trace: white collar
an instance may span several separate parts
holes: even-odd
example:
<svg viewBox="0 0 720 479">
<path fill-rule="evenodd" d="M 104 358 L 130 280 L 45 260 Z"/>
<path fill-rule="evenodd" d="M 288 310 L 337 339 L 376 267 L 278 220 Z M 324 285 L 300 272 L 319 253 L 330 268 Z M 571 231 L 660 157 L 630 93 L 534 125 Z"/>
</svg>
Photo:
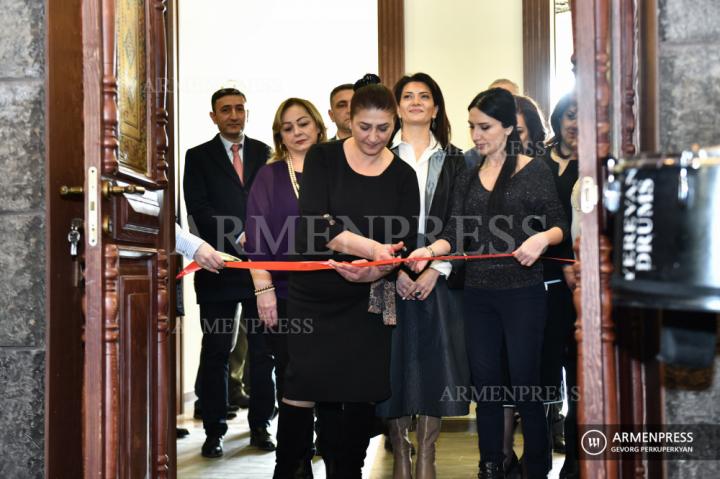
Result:
<svg viewBox="0 0 720 479">
<path fill-rule="evenodd" d="M 238 142 L 233 142 L 227 139 L 220 134 L 220 138 L 224 146 L 226 151 L 230 151 L 231 147 L 235 144 L 239 144 L 242 149 L 243 145 L 245 139 L 244 134 L 241 134 L 240 138 Z"/>
<path fill-rule="evenodd" d="M 393 138 L 391 145 L 391 149 L 394 149 L 403 144 L 409 145 L 409 143 L 402 140 L 402 129 L 399 129 Z M 439 149 L 439 145 L 437 140 L 431 130 L 429 130 L 430 140 L 428 147 L 432 150 Z"/>
</svg>

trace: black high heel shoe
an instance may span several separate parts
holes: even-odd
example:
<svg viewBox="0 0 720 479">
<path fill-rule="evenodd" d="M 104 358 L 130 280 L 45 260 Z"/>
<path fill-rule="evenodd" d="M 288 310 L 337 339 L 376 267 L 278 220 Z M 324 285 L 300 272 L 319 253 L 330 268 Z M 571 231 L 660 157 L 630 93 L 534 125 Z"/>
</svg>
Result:
<svg viewBox="0 0 720 479">
<path fill-rule="evenodd" d="M 505 479 L 505 475 L 503 469 L 503 465 L 500 463 L 486 462 L 480 461 L 479 468 L 478 479 Z"/>
</svg>

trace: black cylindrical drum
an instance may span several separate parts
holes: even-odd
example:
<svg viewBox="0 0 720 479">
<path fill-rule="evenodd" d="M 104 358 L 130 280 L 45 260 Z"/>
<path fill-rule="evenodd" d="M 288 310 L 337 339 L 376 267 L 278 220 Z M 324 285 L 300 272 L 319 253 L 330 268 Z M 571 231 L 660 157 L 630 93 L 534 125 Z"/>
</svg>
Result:
<svg viewBox="0 0 720 479">
<path fill-rule="evenodd" d="M 615 219 L 613 297 L 617 304 L 640 307 L 720 312 L 720 146 L 695 153 L 672 156 L 638 158 L 621 163 L 618 176 L 621 186 L 620 208 Z"/>
</svg>

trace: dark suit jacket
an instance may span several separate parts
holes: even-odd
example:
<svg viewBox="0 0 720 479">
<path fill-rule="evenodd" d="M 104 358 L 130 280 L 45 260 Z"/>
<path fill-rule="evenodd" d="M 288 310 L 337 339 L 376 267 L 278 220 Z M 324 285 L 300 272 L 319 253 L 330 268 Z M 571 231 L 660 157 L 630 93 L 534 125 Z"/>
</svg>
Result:
<svg viewBox="0 0 720 479">
<path fill-rule="evenodd" d="M 235 242 L 244 229 L 247 199 L 251 184 L 258 171 L 266 162 L 270 154 L 270 146 L 245 136 L 242 155 L 244 184 L 240 182 L 218 133 L 212 140 L 188 150 L 186 154 L 184 177 L 184 193 L 188 214 L 188 223 L 196 229 L 199 236 L 219 251 L 242 257 L 239 246 Z M 217 274 L 202 270 L 195 273 L 194 281 L 198 303 L 218 301 L 233 301 L 252 297 L 254 291 L 250 274 L 243 270 L 224 270 Z"/>
</svg>

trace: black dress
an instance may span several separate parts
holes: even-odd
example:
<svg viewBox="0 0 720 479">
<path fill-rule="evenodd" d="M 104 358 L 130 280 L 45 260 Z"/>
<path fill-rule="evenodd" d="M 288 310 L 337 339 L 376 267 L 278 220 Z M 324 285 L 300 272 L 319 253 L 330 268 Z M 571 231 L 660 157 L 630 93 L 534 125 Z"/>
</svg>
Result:
<svg viewBox="0 0 720 479">
<path fill-rule="evenodd" d="M 382 400 L 390 396 L 389 368 L 390 360 L 391 328 L 383 324 L 381 316 L 368 312 L 370 284 L 348 282 L 334 271 L 296 272 L 290 275 L 288 317 L 301 320 L 304 326 L 295 334 L 291 331 L 288 337 L 289 364 L 286 373 L 285 395 L 288 399 L 324 402 L 372 402 Z M 300 218 L 295 244 L 299 259 L 350 261 L 358 258 L 327 250 L 327 243 L 342 232 L 348 230 L 384 244 L 403 240 L 411 252 L 417 241 L 417 217 L 419 213 L 419 192 L 414 171 L 397 156 L 379 176 L 367 176 L 357 173 L 349 166 L 343 150 L 344 140 L 312 146 L 306 157 L 300 192 Z"/>
<path fill-rule="evenodd" d="M 573 304 L 572 293 L 565 282 L 562 268 L 568 264 L 547 259 L 543 264 L 543 274 L 547 292 L 547 319 L 543 346 L 541 376 L 541 383 L 546 389 L 547 402 L 562 401 L 562 366 L 565 357 L 576 354 L 574 334 L 576 316 Z M 552 172 L 559 199 L 569 224 L 572 217 L 571 194 L 574 185 L 578 178 L 578 161 L 570 161 L 563 172 L 559 175 L 559 164 L 551 158 L 551 148 L 543 159 Z M 574 255 L 571 235 L 566 235 L 560 244 L 550 246 L 544 254 L 545 257 L 573 259 Z"/>
</svg>

